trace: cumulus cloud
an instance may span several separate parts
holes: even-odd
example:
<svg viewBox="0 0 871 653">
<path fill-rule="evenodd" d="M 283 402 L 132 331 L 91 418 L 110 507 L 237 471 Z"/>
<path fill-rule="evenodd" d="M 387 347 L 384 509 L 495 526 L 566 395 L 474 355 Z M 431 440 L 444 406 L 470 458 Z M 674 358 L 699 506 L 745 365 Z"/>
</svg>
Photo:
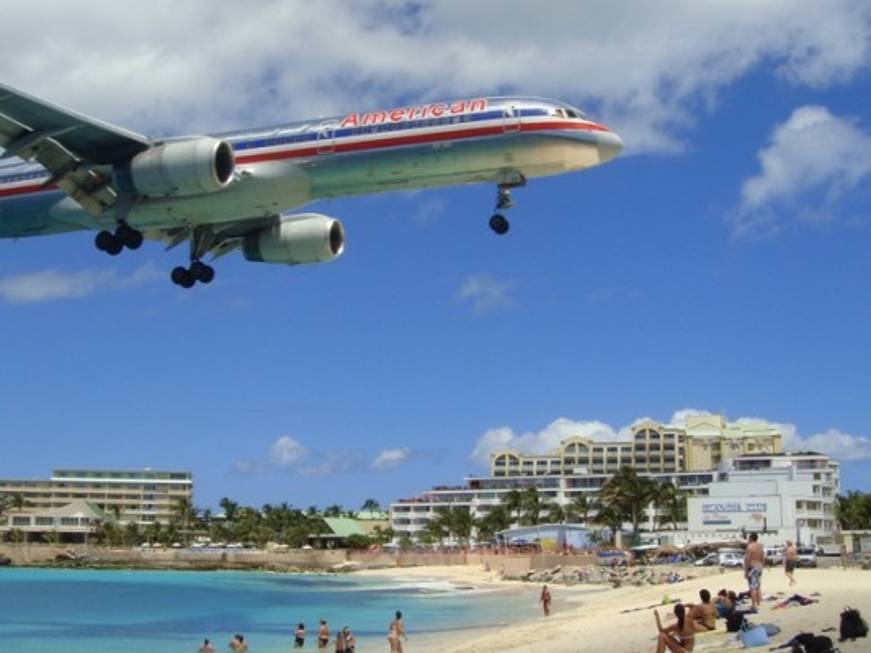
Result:
<svg viewBox="0 0 871 653">
<path fill-rule="evenodd" d="M 462 302 L 468 302 L 473 308 L 474 312 L 480 315 L 502 308 L 509 308 L 514 305 L 511 294 L 514 284 L 509 281 L 501 281 L 485 273 L 468 275 L 462 282 L 456 297 Z"/>
<path fill-rule="evenodd" d="M 384 471 L 398 467 L 406 461 L 410 454 L 410 449 L 404 448 L 394 448 L 382 450 L 376 457 L 371 464 L 372 468 L 377 471 Z"/>
<path fill-rule="evenodd" d="M 486 465 L 492 453 L 502 449 L 511 448 L 530 453 L 546 453 L 558 447 L 560 441 L 568 437 L 576 435 L 601 440 L 618 440 L 628 438 L 628 430 L 617 430 L 601 421 L 577 421 L 562 417 L 555 420 L 539 431 L 529 431 L 518 433 L 509 427 L 501 427 L 489 429 L 478 438 L 469 459 Z"/>
<path fill-rule="evenodd" d="M 871 459 L 871 437 L 846 433 L 836 428 L 830 428 L 824 431 L 806 436 L 801 435 L 798 428 L 795 424 L 786 422 L 770 422 L 782 432 L 784 451 L 813 451 L 826 454 L 837 460 L 843 461 L 866 460 Z M 759 418 L 745 417 L 735 421 L 759 421 Z"/>
<path fill-rule="evenodd" d="M 11 1 L 4 4 L 4 20 L 0 25 L 0 58 L 16 63 L 5 72 L 6 82 L 72 107 L 146 132 L 182 131 L 195 132 L 348 111 L 353 108 L 499 92 L 554 96 L 592 109 L 621 132 L 629 152 L 678 150 L 696 115 L 714 102 L 718 91 L 745 74 L 767 65 L 782 82 L 817 87 L 843 82 L 868 67 L 871 6 L 862 0 L 784 1 L 721 0 L 702 3 L 679 0 L 579 3 L 574 0 L 551 0 L 545 13 L 535 3 L 482 0 L 473 3 L 381 0 L 340 1 L 264 0 L 255 12 L 243 3 L 225 3 L 217 13 L 207 0 L 179 3 L 164 0 L 138 5 L 134 21 L 123 3 L 95 0 L 84 13 L 75 3 Z M 31 35 L 39 33 L 41 48 L 34 48 Z"/>
<path fill-rule="evenodd" d="M 518 433 L 506 426 L 489 429 L 479 436 L 469 458 L 482 465 L 488 465 L 491 453 L 508 448 L 527 453 L 547 453 L 557 449 L 561 440 L 571 436 L 579 436 L 597 440 L 612 441 L 628 440 L 631 436 L 631 427 L 650 418 L 646 417 L 637 418 L 628 425 L 616 428 L 598 420 L 578 421 L 561 417 L 540 430 Z M 751 422 L 766 421 L 779 429 L 783 437 L 784 451 L 814 451 L 826 454 L 837 460 L 844 461 L 871 459 L 871 438 L 846 433 L 835 428 L 803 437 L 795 424 L 742 416 L 734 422 Z M 685 426 L 688 416 L 717 414 L 710 411 L 693 408 L 682 408 L 673 412 L 671 418 L 666 423 L 676 426 Z"/>
<path fill-rule="evenodd" d="M 54 268 L 0 278 L 0 298 L 7 302 L 19 304 L 36 303 L 62 299 L 78 299 L 87 297 L 101 291 L 124 289 L 143 284 L 164 276 L 152 264 L 145 264 L 126 276 L 119 274 L 115 269 L 97 270 L 83 270 L 75 272 L 64 271 Z"/>
<path fill-rule="evenodd" d="M 745 180 L 742 187 L 740 206 L 731 218 L 733 233 L 736 237 L 770 234 L 781 227 L 785 214 L 792 214 L 799 220 L 817 222 L 829 221 L 839 200 L 871 175 L 871 132 L 865 131 L 853 118 L 834 116 L 826 107 L 809 105 L 796 109 L 788 119 L 774 129 L 770 143 L 758 153 L 760 173 Z"/>
<path fill-rule="evenodd" d="M 307 451 L 300 442 L 289 436 L 281 436 L 272 443 L 269 448 L 269 459 L 272 464 L 278 467 L 286 467 L 306 457 Z"/>
</svg>

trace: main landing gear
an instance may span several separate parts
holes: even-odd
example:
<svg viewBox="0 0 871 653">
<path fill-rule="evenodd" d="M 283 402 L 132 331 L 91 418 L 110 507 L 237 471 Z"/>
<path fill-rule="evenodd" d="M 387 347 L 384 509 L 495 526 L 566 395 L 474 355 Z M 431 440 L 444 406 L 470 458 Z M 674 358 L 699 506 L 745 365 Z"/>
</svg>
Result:
<svg viewBox="0 0 871 653">
<path fill-rule="evenodd" d="M 501 213 L 515 206 L 511 196 L 511 189 L 524 186 L 526 183 L 526 179 L 520 172 L 514 171 L 508 171 L 500 174 L 497 180 L 497 195 L 495 207 L 495 212 L 489 220 L 489 227 L 498 235 L 504 235 L 510 230 L 510 223 Z"/>
<path fill-rule="evenodd" d="M 192 231 L 190 237 L 190 263 L 189 267 L 178 266 L 173 269 L 170 276 L 173 283 L 183 288 L 191 288 L 197 282 L 208 284 L 215 278 L 215 271 L 213 267 L 199 260 L 216 244 L 215 234 L 207 227 L 199 227 Z"/>
<path fill-rule="evenodd" d="M 132 250 L 139 249 L 143 243 L 143 234 L 125 223 L 121 223 L 116 229 L 114 233 L 107 230 L 100 231 L 95 238 L 95 245 L 98 250 L 103 251 L 113 256 L 117 255 L 125 248 Z"/>
</svg>

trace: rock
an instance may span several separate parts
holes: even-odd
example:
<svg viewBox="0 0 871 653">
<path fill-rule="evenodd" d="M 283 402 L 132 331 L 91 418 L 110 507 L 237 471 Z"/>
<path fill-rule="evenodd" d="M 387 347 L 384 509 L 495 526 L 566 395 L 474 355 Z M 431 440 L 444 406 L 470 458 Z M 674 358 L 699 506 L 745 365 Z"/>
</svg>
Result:
<svg viewBox="0 0 871 653">
<path fill-rule="evenodd" d="M 12 562 L 11 558 L 8 557 L 3 555 L 0 555 L 0 567 L 9 566 L 11 566 Z"/>
</svg>

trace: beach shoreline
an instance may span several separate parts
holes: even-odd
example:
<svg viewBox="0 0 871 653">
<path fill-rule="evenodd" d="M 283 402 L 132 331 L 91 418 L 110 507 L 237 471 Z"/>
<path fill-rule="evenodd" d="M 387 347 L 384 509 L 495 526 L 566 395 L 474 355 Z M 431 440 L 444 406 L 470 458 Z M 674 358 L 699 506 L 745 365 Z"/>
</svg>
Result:
<svg viewBox="0 0 871 653">
<path fill-rule="evenodd" d="M 413 623 L 407 624 L 410 639 L 405 649 L 407 653 L 430 651 L 435 644 L 440 653 L 540 653 L 543 646 L 548 653 L 642 653 L 655 650 L 655 626 L 652 606 L 660 606 L 664 599 L 698 602 L 698 590 L 705 588 L 715 595 L 721 588 L 742 591 L 747 586 L 741 571 L 727 571 L 668 585 L 613 588 L 587 585 L 551 587 L 554 599 L 551 617 L 544 617 L 540 608 L 531 600 L 529 617 L 514 624 L 446 635 L 415 637 Z M 820 594 L 812 597 L 818 601 L 808 606 L 774 609 L 775 601 L 764 601 L 758 614 L 750 618 L 755 623 L 773 623 L 783 629 L 779 636 L 772 638 L 772 645 L 783 642 L 804 630 L 827 635 L 837 643 L 838 632 L 822 632 L 824 628 L 838 627 L 840 613 L 845 605 L 859 609 L 867 620 L 871 613 L 871 571 L 857 569 L 800 569 L 797 574 L 798 585 L 790 588 L 781 568 L 767 569 L 763 576 L 764 595 Z M 354 573 L 403 580 L 436 580 L 497 591 L 527 593 L 536 598 L 538 585 L 522 581 L 500 580 L 496 574 L 479 565 L 471 565 L 461 569 L 454 566 L 434 566 L 397 569 L 362 570 Z M 704 642 L 697 644 L 696 650 L 708 652 L 740 650 L 741 646 L 730 645 L 721 621 L 718 632 L 704 635 Z M 871 651 L 871 638 L 837 644 L 844 653 L 857 653 Z M 664 618 L 671 613 L 672 605 L 664 605 L 658 609 Z"/>
</svg>

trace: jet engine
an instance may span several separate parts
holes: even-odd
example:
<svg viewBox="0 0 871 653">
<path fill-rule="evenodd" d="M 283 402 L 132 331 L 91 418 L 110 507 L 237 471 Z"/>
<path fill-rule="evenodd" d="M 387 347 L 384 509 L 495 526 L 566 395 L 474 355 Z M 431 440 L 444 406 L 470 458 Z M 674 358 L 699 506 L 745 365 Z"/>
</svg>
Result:
<svg viewBox="0 0 871 653">
<path fill-rule="evenodd" d="M 344 249 L 344 231 L 340 221 L 314 212 L 283 217 L 274 225 L 245 237 L 242 246 L 242 251 L 245 258 L 250 261 L 287 264 L 292 265 L 304 263 L 325 262 L 331 261 L 341 255 Z"/>
<path fill-rule="evenodd" d="M 133 157 L 130 164 L 130 180 L 137 193 L 148 196 L 181 196 L 214 192 L 226 187 L 232 180 L 235 167 L 233 148 L 225 141 L 210 137 L 198 137 L 190 139 L 168 141 L 152 147 Z"/>
</svg>

